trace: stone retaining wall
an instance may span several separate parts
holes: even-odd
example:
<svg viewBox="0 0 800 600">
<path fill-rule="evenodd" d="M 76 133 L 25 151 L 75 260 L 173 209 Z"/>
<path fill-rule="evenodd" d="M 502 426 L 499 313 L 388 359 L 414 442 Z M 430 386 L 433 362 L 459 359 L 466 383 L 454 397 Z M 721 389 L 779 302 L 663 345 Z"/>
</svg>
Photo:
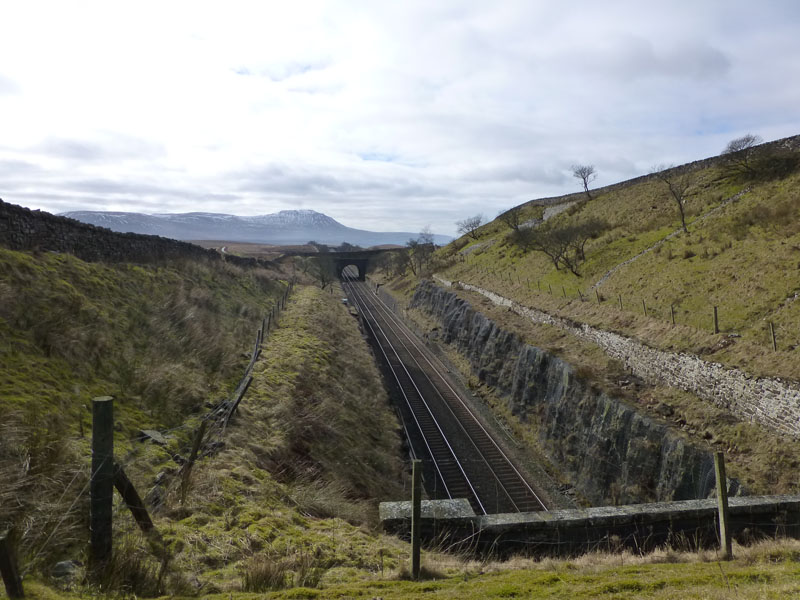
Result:
<svg viewBox="0 0 800 600">
<path fill-rule="evenodd" d="M 470 550 L 502 556 L 520 552 L 531 555 L 569 555 L 595 550 L 617 550 L 621 547 L 628 547 L 638 552 L 646 552 L 668 543 L 683 548 L 718 548 L 717 499 L 694 500 L 621 506 L 509 514 L 475 515 L 467 501 L 461 500 L 422 501 L 421 530 L 423 539 L 444 548 L 463 551 Z M 788 536 L 797 538 L 800 534 L 800 495 L 729 498 L 729 524 L 732 535 L 740 544 L 764 537 Z M 379 511 L 382 526 L 387 532 L 410 538 L 411 502 L 388 502 L 380 504 Z"/>
</svg>

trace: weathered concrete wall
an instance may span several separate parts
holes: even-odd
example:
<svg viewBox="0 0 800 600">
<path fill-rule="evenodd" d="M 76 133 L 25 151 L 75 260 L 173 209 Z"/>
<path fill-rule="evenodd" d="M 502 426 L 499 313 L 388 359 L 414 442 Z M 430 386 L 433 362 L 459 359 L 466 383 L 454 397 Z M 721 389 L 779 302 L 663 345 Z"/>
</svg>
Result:
<svg viewBox="0 0 800 600">
<path fill-rule="evenodd" d="M 595 505 L 705 498 L 714 487 L 713 458 L 710 452 L 692 444 L 680 434 L 638 412 L 623 401 L 609 396 L 578 376 L 570 365 L 553 355 L 522 342 L 517 335 L 503 330 L 456 295 L 429 282 L 419 284 L 411 305 L 422 308 L 441 322 L 440 339 L 453 346 L 468 359 L 474 374 L 508 400 L 511 410 L 523 420 L 534 424 L 541 445 L 555 466 L 589 502 Z"/>
<path fill-rule="evenodd" d="M 542 311 L 523 306 L 483 288 L 464 282 L 457 282 L 464 289 L 480 293 L 496 304 L 509 307 L 514 312 L 537 323 L 543 323 L 558 327 L 578 337 L 595 343 L 610 356 L 621 361 L 630 372 L 653 384 L 665 384 L 687 391 L 730 411 L 742 419 L 757 422 L 779 432 L 796 436 L 800 435 L 800 385 L 779 378 L 753 377 L 738 369 L 725 367 L 720 364 L 702 360 L 698 356 L 686 353 L 672 353 L 652 348 L 634 339 L 550 315 Z M 448 281 L 437 278 L 444 285 L 451 285 Z"/>
<path fill-rule="evenodd" d="M 718 547 L 718 528 L 716 499 L 705 499 L 623 506 L 478 516 L 473 513 L 467 501 L 423 501 L 421 527 L 423 539 L 458 550 L 470 549 L 502 555 L 521 552 L 533 555 L 559 555 L 574 554 L 598 549 L 613 550 L 626 546 L 644 552 L 669 543 L 684 547 Z M 760 496 L 731 498 L 729 502 L 730 531 L 738 542 L 747 542 L 761 537 L 800 536 L 800 496 Z M 382 524 L 386 531 L 405 537 L 410 535 L 411 502 L 406 502 L 381 503 L 379 511 Z"/>
<path fill-rule="evenodd" d="M 130 262 L 150 262 L 167 259 L 182 258 L 218 260 L 224 259 L 219 253 L 189 243 L 156 236 L 116 232 L 37 210 L 33 211 L 26 208 L 6 203 L 0 200 L 0 245 L 11 249 L 28 251 L 35 250 L 71 253 L 85 261 Z M 224 260 L 242 266 L 256 266 L 260 260 L 225 255 Z"/>
</svg>

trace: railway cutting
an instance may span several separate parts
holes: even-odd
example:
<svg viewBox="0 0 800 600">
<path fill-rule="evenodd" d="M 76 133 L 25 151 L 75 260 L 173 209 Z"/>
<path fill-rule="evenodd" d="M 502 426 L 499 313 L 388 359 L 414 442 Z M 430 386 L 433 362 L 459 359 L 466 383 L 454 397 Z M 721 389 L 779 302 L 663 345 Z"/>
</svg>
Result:
<svg viewBox="0 0 800 600">
<path fill-rule="evenodd" d="M 403 425 L 411 457 L 422 461 L 424 486 L 429 497 L 433 499 L 467 498 L 476 514 L 545 511 L 549 508 L 536 483 L 529 480 L 515 458 L 496 438 L 448 375 L 448 369 L 371 289 L 367 283 L 357 280 L 355 274 L 345 270 L 342 274 L 342 284 L 350 303 L 357 308 L 390 384 Z"/>
</svg>

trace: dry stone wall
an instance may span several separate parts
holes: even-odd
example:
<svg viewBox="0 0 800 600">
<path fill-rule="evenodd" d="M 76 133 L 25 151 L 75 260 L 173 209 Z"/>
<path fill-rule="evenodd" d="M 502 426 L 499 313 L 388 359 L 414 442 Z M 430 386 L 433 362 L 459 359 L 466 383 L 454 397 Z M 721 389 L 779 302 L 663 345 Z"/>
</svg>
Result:
<svg viewBox="0 0 800 600">
<path fill-rule="evenodd" d="M 645 182 L 656 178 L 655 174 L 648 173 L 644 175 L 591 190 L 593 197 L 613 192 L 631 185 Z M 529 201 L 525 205 L 536 206 L 550 206 L 570 202 L 582 201 L 585 197 L 585 193 L 581 191 L 570 194 L 554 197 L 540 198 Z M 797 135 L 765 143 L 756 147 L 762 150 L 788 151 L 796 151 L 800 149 L 800 135 Z M 697 170 L 720 164 L 725 160 L 722 156 L 714 156 L 674 167 L 675 170 Z"/>
<path fill-rule="evenodd" d="M 0 245 L 14 250 L 32 251 L 37 250 L 70 253 L 85 261 L 130 262 L 150 262 L 178 258 L 222 260 L 220 253 L 189 243 L 165 238 L 158 236 L 116 232 L 38 210 L 33 210 L 0 201 Z M 258 260 L 225 255 L 225 260 L 241 266 L 253 266 L 260 264 Z"/>
<path fill-rule="evenodd" d="M 776 431 L 794 436 L 800 436 L 800 387 L 797 383 L 775 378 L 753 377 L 738 369 L 725 367 L 718 363 L 709 362 L 689 353 L 672 353 L 652 348 L 631 338 L 554 316 L 539 310 L 526 307 L 483 288 L 464 282 L 457 282 L 464 289 L 480 293 L 496 304 L 508 307 L 516 313 L 534 322 L 552 325 L 598 345 L 610 356 L 621 361 L 632 373 L 653 384 L 664 384 L 687 391 L 728 410 L 740 418 L 764 425 Z M 452 282 L 436 277 L 442 285 L 451 286 Z"/>
</svg>

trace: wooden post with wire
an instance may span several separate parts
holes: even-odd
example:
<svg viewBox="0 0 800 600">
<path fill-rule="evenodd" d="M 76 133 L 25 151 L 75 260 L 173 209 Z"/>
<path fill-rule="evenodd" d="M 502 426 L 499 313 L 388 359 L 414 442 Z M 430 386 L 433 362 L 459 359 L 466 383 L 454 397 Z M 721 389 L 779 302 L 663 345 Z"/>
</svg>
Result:
<svg viewBox="0 0 800 600">
<path fill-rule="evenodd" d="M 777 352 L 777 344 L 775 330 L 774 325 L 772 321 L 769 322 L 769 327 L 772 344 L 773 350 Z"/>
<path fill-rule="evenodd" d="M 181 504 L 184 504 L 187 492 L 189 487 L 192 468 L 197 456 L 207 428 L 207 421 L 203 420 L 195 436 L 189 458 L 183 469 L 181 484 Z"/>
<path fill-rule="evenodd" d="M 420 558 L 421 508 L 421 473 L 422 467 L 421 460 L 416 459 L 412 461 L 412 511 L 411 528 L 412 554 L 411 558 L 412 576 L 412 580 L 418 580 L 420 573 Z"/>
<path fill-rule="evenodd" d="M 19 599 L 24 598 L 24 592 L 21 579 L 17 565 L 15 556 L 10 542 L 8 533 L 5 533 L 0 536 L 0 574 L 3 579 L 7 596 L 11 599 Z"/>
<path fill-rule="evenodd" d="M 714 334 L 718 334 L 719 332 L 718 317 L 718 307 L 714 305 L 713 310 L 713 330 Z"/>
<path fill-rule="evenodd" d="M 135 488 L 125 473 L 123 467 L 114 462 L 114 485 L 129 509 L 137 524 L 144 534 L 148 534 L 155 530 L 154 525 L 144 504 Z"/>
<path fill-rule="evenodd" d="M 92 428 L 92 447 L 90 493 L 90 569 L 97 575 L 101 574 L 111 559 L 112 549 L 112 525 L 114 478 L 113 441 L 113 397 L 109 396 L 93 397 L 92 404 L 93 423 Z"/>
<path fill-rule="evenodd" d="M 674 304 L 671 304 L 670 306 L 671 318 L 672 324 L 674 327 L 675 323 L 675 315 Z"/>
<path fill-rule="evenodd" d="M 728 560 L 732 559 L 732 547 L 731 532 L 729 524 L 728 498 L 726 473 L 724 459 L 724 454 L 721 452 L 715 452 L 715 468 L 718 510 L 719 520 L 720 546 L 724 560 Z"/>
</svg>

